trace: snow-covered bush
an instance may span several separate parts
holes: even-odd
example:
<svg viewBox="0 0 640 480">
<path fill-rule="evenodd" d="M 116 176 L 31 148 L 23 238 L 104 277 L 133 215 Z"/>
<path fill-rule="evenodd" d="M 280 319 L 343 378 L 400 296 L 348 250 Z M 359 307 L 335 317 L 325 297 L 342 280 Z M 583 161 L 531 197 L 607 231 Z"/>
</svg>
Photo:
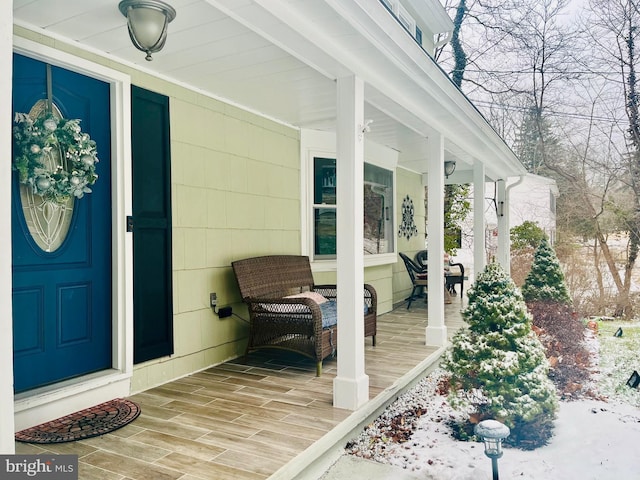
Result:
<svg viewBox="0 0 640 480">
<path fill-rule="evenodd" d="M 501 421 L 511 428 L 511 434 L 506 443 L 525 448 L 535 448 L 546 443 L 551 434 L 558 403 L 555 387 L 548 377 L 549 366 L 543 346 L 531 329 L 531 318 L 521 294 L 511 279 L 497 263 L 487 265 L 468 292 L 469 303 L 462 315 L 469 327 L 458 331 L 443 358 L 442 367 L 449 372 L 451 388 L 449 400 L 454 408 L 466 410 L 473 422 L 491 418 Z"/>
<path fill-rule="evenodd" d="M 545 238 L 541 242 L 535 253 L 531 269 L 522 287 L 522 293 L 523 297 L 526 302 L 535 301 L 550 301 L 571 304 L 571 300 L 566 285 L 564 275 L 557 257 L 553 249 Z"/>
</svg>

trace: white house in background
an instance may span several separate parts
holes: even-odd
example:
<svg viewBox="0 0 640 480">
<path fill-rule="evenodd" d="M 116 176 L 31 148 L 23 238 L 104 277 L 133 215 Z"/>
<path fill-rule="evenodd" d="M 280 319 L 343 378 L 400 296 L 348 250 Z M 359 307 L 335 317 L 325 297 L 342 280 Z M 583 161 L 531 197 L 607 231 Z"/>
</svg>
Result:
<svg viewBox="0 0 640 480">
<path fill-rule="evenodd" d="M 246 315 L 230 265 L 235 259 L 283 253 L 309 255 L 317 283 L 337 281 L 340 301 L 337 368 L 333 391 L 334 406 L 355 410 L 368 402 L 368 377 L 364 369 L 362 282 L 372 283 L 378 292 L 378 313 L 387 312 L 410 291 L 410 282 L 396 253 L 420 251 L 424 237 L 412 228 L 425 222 L 421 199 L 425 184 L 429 190 L 429 251 L 430 272 L 442 269 L 444 161 L 457 162 L 449 181 L 473 183 L 478 203 L 484 202 L 486 181 L 503 185 L 526 172 L 512 151 L 433 59 L 434 49 L 452 32 L 453 24 L 438 0 L 171 0 L 178 16 L 169 24 L 166 45 L 150 62 L 132 44 L 117 0 L 64 1 L 40 0 L 6 0 L 0 6 L 0 230 L 0 453 L 14 451 L 13 432 L 118 397 L 138 392 L 242 355 L 247 343 L 247 325 L 232 318 L 219 319 L 210 307 L 209 294 L 217 291 L 218 301 Z M 98 179 L 91 194 L 79 199 L 55 244 L 41 248 L 26 220 L 22 192 L 11 166 L 13 113 L 37 113 L 52 103 L 63 118 L 80 118 L 82 128 L 98 143 Z M 441 346 L 447 342 L 441 277 L 429 276 L 431 296 L 424 343 Z M 373 230 L 384 237 L 373 252 L 363 253 L 364 193 L 376 198 L 380 225 Z M 508 222 L 498 218 L 500 262 L 508 264 Z M 485 218 L 478 214 L 472 224 L 477 237 L 484 237 Z M 476 242 L 473 261 L 484 265 L 484 245 Z M 508 191 L 501 187 L 498 199 L 508 203 Z"/>
<path fill-rule="evenodd" d="M 522 181 L 513 187 L 510 192 L 509 221 L 512 228 L 527 221 L 535 222 L 544 230 L 552 244 L 556 242 L 556 203 L 559 193 L 555 180 L 537 175 L 528 174 L 523 177 Z"/>
<path fill-rule="evenodd" d="M 484 240 L 487 262 L 498 255 L 498 216 L 508 216 L 508 222 L 511 228 L 522 224 L 526 221 L 534 222 L 545 231 L 552 244 L 556 241 L 556 202 L 559 192 L 555 180 L 541 176 L 528 173 L 516 178 L 510 179 L 506 186 L 510 200 L 507 209 L 497 200 L 496 194 L 500 185 L 496 183 L 487 183 L 485 187 L 486 195 L 483 204 L 484 215 L 487 221 L 485 231 Z M 461 228 L 461 247 L 458 251 L 455 260 L 469 266 L 469 279 L 473 278 L 473 261 L 474 243 L 473 218 L 476 214 L 472 196 L 472 213 Z"/>
</svg>

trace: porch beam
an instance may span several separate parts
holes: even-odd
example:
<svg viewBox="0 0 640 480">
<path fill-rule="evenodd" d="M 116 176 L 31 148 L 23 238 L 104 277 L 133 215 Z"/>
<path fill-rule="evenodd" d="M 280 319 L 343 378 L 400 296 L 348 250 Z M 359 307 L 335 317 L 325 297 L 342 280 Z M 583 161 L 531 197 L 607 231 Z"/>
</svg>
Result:
<svg viewBox="0 0 640 480">
<path fill-rule="evenodd" d="M 427 139 L 428 165 L 428 200 L 427 217 L 428 235 L 427 239 L 428 257 L 428 325 L 426 329 L 426 345 L 443 346 L 447 341 L 447 329 L 444 323 L 444 273 L 443 266 L 444 242 L 444 187 L 445 183 L 444 168 L 444 135 L 436 134 Z"/>
<path fill-rule="evenodd" d="M 12 260 L 11 241 L 4 242 L 0 252 L 0 364 L 3 372 L 0 376 L 0 454 L 15 454 L 14 429 L 13 370 L 12 296 Z M 12 118 L 12 104 L 11 106 L 13 51 L 12 41 L 13 27 L 13 1 L 0 2 L 0 64 L 4 66 L 4 73 L 0 77 L 0 91 L 7 93 L 0 97 L 0 118 L 5 119 L 0 124 L 0 138 L 4 139 L 0 144 L 0 158 L 4 159 L 0 164 L 0 231 L 11 232 L 11 162 L 6 159 L 12 159 L 11 143 L 8 139 L 12 138 L 11 128 L 13 123 L 7 120 Z M 11 238 L 9 233 L 4 238 Z"/>
<path fill-rule="evenodd" d="M 335 407 L 356 410 L 369 400 L 369 378 L 365 373 L 364 342 L 364 294 L 363 289 L 364 279 L 363 234 L 364 186 L 364 84 L 361 78 L 351 75 L 337 80 L 337 208 L 337 289 L 338 299 L 337 375 L 334 380 L 333 403 Z"/>
<path fill-rule="evenodd" d="M 485 195 L 486 191 L 485 186 L 485 167 L 483 162 L 475 158 L 473 166 L 473 233 L 474 231 L 473 242 L 474 270 L 474 280 L 477 276 L 484 268 L 486 264 L 486 247 L 485 236 L 486 232 L 485 225 Z"/>
</svg>

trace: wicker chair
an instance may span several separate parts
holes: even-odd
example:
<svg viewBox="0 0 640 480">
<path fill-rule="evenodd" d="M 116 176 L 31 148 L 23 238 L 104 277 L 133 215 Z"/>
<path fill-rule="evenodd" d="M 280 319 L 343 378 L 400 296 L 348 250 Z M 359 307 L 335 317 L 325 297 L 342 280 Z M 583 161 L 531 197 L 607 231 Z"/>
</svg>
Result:
<svg viewBox="0 0 640 480">
<path fill-rule="evenodd" d="M 426 266 L 419 265 L 408 257 L 405 253 L 399 252 L 399 255 L 403 261 L 408 274 L 411 280 L 413 287 L 410 296 L 405 299 L 407 302 L 407 309 L 409 309 L 412 302 L 417 298 L 423 297 L 423 291 L 427 286 L 428 278 Z"/>
<path fill-rule="evenodd" d="M 272 255 L 233 261 L 232 265 L 240 291 L 242 299 L 248 306 L 250 318 L 250 329 L 247 353 L 262 348 L 273 348 L 294 351 L 314 359 L 318 377 L 322 372 L 322 362 L 324 358 L 335 354 L 337 339 L 337 324 L 323 327 L 323 308 L 305 292 L 319 294 L 329 300 L 337 300 L 337 285 L 315 285 L 308 257 L 292 255 Z M 369 285 L 364 285 L 364 337 L 371 336 L 374 347 L 377 325 L 377 297 L 375 289 Z M 303 294 L 308 296 L 290 297 Z"/>
<path fill-rule="evenodd" d="M 450 263 L 451 270 L 445 276 L 445 280 L 447 288 L 451 295 L 456 295 L 455 285 L 458 284 L 460 285 L 460 297 L 463 297 L 464 282 L 465 276 L 465 272 L 463 264 L 459 263 Z"/>
<path fill-rule="evenodd" d="M 445 273 L 445 283 L 447 290 L 450 294 L 455 296 L 457 293 L 455 289 L 455 285 L 460 284 L 460 296 L 462 299 L 464 286 L 465 274 L 464 264 L 460 263 L 454 263 L 449 260 L 449 271 Z M 426 268 L 428 255 L 427 250 L 421 250 L 416 253 L 415 258 L 416 263 Z"/>
</svg>

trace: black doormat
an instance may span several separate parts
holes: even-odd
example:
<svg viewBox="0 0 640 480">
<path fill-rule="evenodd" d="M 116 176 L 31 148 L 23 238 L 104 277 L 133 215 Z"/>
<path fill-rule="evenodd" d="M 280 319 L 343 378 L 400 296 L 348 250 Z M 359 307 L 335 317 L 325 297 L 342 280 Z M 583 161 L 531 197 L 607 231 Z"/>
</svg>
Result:
<svg viewBox="0 0 640 480">
<path fill-rule="evenodd" d="M 126 399 L 114 399 L 96 406 L 23 430 L 15 434 L 15 439 L 20 442 L 46 444 L 70 442 L 102 435 L 123 427 L 139 416 L 141 410 L 137 404 Z"/>
</svg>

